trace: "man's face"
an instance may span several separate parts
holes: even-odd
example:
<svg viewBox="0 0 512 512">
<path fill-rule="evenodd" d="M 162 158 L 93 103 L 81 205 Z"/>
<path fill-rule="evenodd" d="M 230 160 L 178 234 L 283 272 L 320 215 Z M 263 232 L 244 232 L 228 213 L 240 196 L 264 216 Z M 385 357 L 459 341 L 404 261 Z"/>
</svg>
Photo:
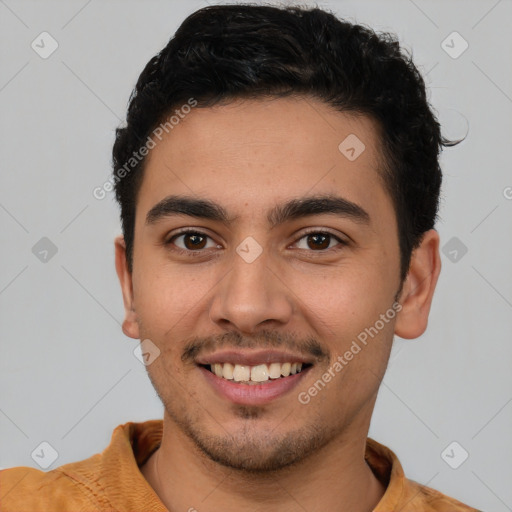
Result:
<svg viewBox="0 0 512 512">
<path fill-rule="evenodd" d="M 165 408 L 168 421 L 207 456 L 225 465 L 242 469 L 275 469 L 303 459 L 352 431 L 365 438 L 379 384 L 388 360 L 395 324 L 389 312 L 399 289 L 400 258 L 396 218 L 391 200 L 378 173 L 380 148 L 375 124 L 367 118 L 350 116 L 331 110 L 318 100 L 293 98 L 239 102 L 205 109 L 194 108 L 150 153 L 137 201 L 132 282 L 135 322 L 124 330 L 130 335 L 154 343 L 161 353 L 147 369 Z M 245 381 L 249 367 L 266 363 L 269 370 L 286 372 L 286 363 L 304 362 L 301 373 L 253 384 L 218 377 L 207 368 L 209 362 L 239 364 L 234 373 Z M 172 213 L 172 208 L 154 210 L 149 223 L 146 214 L 169 196 L 214 202 L 224 209 L 230 222 Z M 341 199 L 357 207 L 300 216 L 277 215 L 275 209 L 290 201 L 322 196 Z M 356 160 L 351 160 L 363 146 L 337 148 L 352 133 L 366 146 Z M 307 391 L 330 370 L 331 378 L 316 387 L 317 393 Z M 253 375 L 257 379 L 266 378 L 261 366 Z M 362 331 L 367 333 L 366 345 L 357 340 Z M 387 322 L 376 322 L 388 311 Z M 229 376 L 229 364 L 219 368 Z M 179 236 L 184 228 L 195 232 Z M 353 358 L 343 357 L 352 348 Z M 342 369 L 334 363 L 343 359 Z"/>
</svg>

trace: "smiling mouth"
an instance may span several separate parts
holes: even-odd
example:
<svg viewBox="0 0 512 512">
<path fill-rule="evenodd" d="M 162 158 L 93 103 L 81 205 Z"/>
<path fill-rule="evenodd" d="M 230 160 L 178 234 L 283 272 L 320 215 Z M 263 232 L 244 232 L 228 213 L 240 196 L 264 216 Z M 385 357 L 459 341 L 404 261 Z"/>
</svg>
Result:
<svg viewBox="0 0 512 512">
<path fill-rule="evenodd" d="M 213 373 L 218 377 L 228 381 L 249 385 L 262 384 L 283 379 L 301 372 L 313 365 L 306 363 L 295 363 L 287 362 L 283 363 L 276 362 L 268 364 L 261 364 L 254 366 L 226 363 L 202 364 L 199 365 Z"/>
</svg>

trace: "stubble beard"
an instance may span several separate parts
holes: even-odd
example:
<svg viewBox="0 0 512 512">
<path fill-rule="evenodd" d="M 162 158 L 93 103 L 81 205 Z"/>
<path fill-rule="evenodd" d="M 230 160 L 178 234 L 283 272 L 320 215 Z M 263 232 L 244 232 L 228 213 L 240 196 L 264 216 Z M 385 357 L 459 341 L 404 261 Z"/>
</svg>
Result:
<svg viewBox="0 0 512 512">
<path fill-rule="evenodd" d="M 197 420 L 187 413 L 178 414 L 172 405 L 163 401 L 167 413 L 177 426 L 194 444 L 201 454 L 210 460 L 225 467 L 243 472 L 260 474 L 277 472 L 286 468 L 290 468 L 298 464 L 311 455 L 317 452 L 331 441 L 336 436 L 319 422 L 294 429 L 283 434 L 279 434 L 274 431 L 279 425 L 272 430 L 263 430 L 257 426 L 264 414 L 260 407 L 248 406 L 233 406 L 233 412 L 244 424 L 234 433 L 225 432 L 221 435 L 215 435 L 208 432 Z M 293 413 L 286 418 L 282 419 L 282 423 L 293 422 Z"/>
</svg>

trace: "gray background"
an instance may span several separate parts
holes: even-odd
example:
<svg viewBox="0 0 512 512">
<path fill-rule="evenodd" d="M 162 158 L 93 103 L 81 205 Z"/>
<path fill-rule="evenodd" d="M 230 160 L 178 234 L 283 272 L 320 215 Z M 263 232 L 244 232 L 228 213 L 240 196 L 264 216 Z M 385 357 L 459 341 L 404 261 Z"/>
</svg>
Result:
<svg viewBox="0 0 512 512">
<path fill-rule="evenodd" d="M 121 423 L 162 417 L 162 407 L 141 364 L 133 353 L 138 343 L 121 334 L 122 301 L 113 261 L 113 237 L 120 232 L 117 207 L 110 192 L 101 202 L 91 192 L 109 177 L 113 131 L 124 117 L 128 97 L 143 66 L 166 43 L 185 16 L 208 3 L 204 1 L 71 1 L 65 2 L 0 0 L 0 122 L 1 166 L 0 205 L 0 317 L 1 331 L 0 384 L 0 467 L 38 466 L 30 454 L 45 440 L 59 453 L 49 469 L 98 453 L 108 444 L 113 428 Z M 483 510 L 501 512 L 512 509 L 512 371 L 512 238 L 512 143 L 511 1 L 452 1 L 398 0 L 320 2 L 341 16 L 398 34 L 425 75 L 433 104 L 448 137 L 468 136 L 462 144 L 443 153 L 444 183 L 440 230 L 444 250 L 442 271 L 427 333 L 417 340 L 396 339 L 389 368 L 381 389 L 369 435 L 396 451 L 408 476 Z M 46 30 L 60 45 L 52 55 L 43 60 L 30 46 Z M 456 470 L 440 455 L 454 440 L 470 455 Z M 59 251 L 44 262 L 33 246 L 46 236 Z M 456 30 L 470 46 L 456 59 L 446 53 L 446 44 L 457 54 L 465 43 L 456 35 L 444 40 Z M 452 465 L 461 461 L 461 448 L 448 449 Z"/>
</svg>

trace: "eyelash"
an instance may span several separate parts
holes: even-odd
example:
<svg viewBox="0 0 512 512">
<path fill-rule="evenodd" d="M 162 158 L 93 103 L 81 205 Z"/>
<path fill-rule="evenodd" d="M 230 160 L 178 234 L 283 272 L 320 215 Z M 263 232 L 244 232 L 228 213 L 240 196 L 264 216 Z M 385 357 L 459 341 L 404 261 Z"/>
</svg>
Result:
<svg viewBox="0 0 512 512">
<path fill-rule="evenodd" d="M 324 254 L 331 251 L 336 251 L 349 244 L 348 242 L 328 231 L 324 231 L 313 228 L 303 233 L 294 243 L 295 244 L 306 237 L 313 234 L 326 235 L 335 239 L 338 243 L 335 247 L 316 251 L 312 250 L 302 249 L 312 253 L 317 253 Z M 165 246 L 171 246 L 176 239 L 187 234 L 191 234 L 212 239 L 209 235 L 199 230 L 193 229 L 184 229 L 175 234 L 165 242 Z M 200 249 L 196 250 L 184 249 L 175 246 L 172 250 L 181 254 L 184 254 L 191 257 L 204 254 L 207 249 Z"/>
</svg>

